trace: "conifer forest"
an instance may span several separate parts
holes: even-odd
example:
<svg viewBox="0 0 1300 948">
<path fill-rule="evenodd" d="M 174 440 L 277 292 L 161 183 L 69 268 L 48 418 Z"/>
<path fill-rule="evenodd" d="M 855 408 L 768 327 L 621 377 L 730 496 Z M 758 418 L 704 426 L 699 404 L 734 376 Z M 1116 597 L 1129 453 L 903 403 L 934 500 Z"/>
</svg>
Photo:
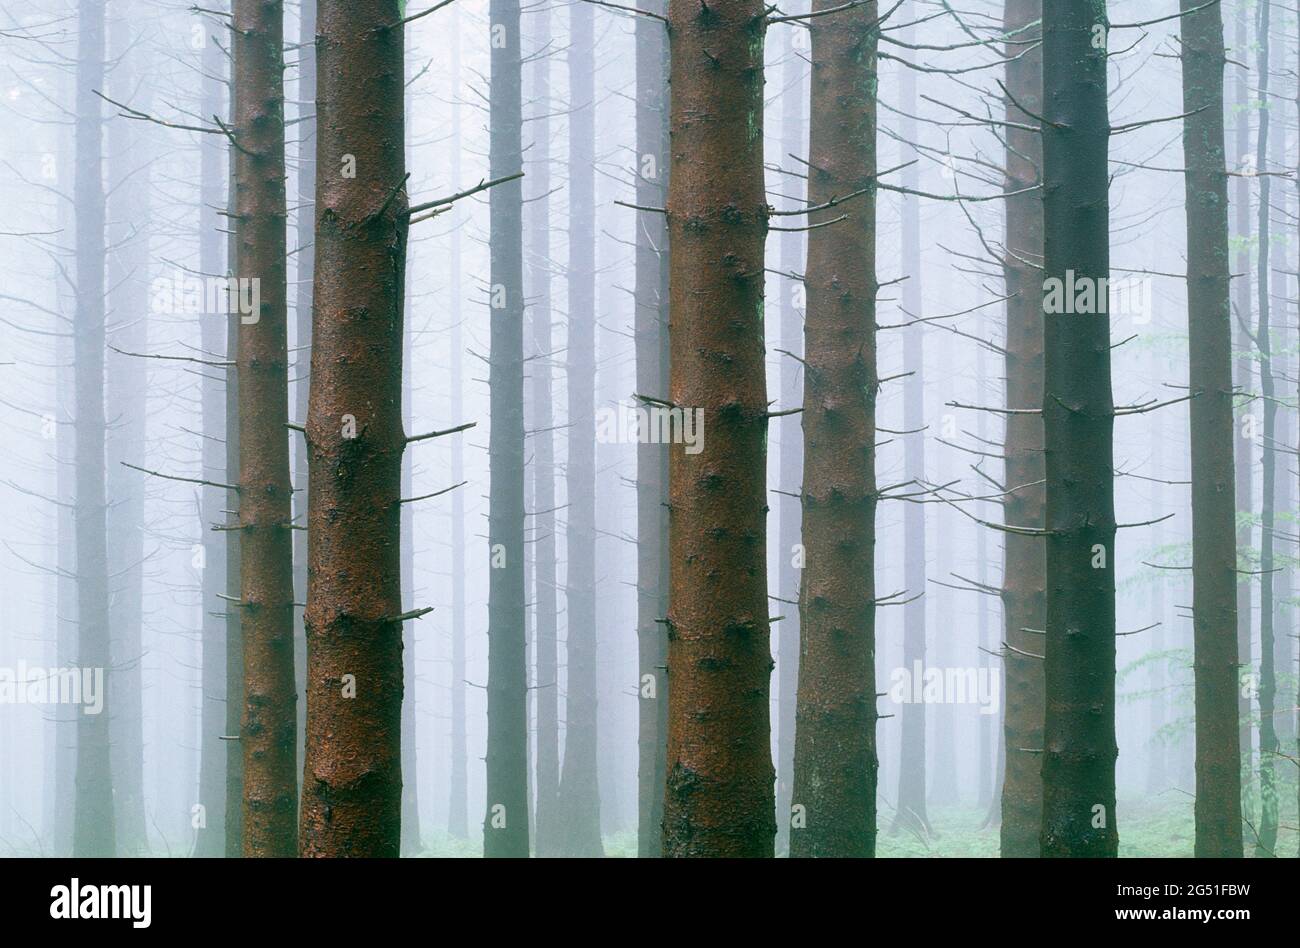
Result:
<svg viewBox="0 0 1300 948">
<path fill-rule="evenodd" d="M 68 857 L 1300 858 L 1300 0 L 0 0 L 0 863 Z M 62 858 L 50 917 L 104 918 L 112 905 Z"/>
</svg>

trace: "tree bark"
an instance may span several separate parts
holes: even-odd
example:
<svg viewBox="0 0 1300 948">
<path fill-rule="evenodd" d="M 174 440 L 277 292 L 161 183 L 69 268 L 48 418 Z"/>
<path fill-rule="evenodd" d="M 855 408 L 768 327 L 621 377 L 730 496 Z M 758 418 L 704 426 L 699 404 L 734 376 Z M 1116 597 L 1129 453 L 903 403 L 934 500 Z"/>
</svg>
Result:
<svg viewBox="0 0 1300 948">
<path fill-rule="evenodd" d="M 1043 636 L 1025 630 L 1046 628 L 1045 542 L 1039 535 L 1005 534 L 1002 603 L 1006 649 L 1001 650 L 1004 673 L 1004 762 L 1001 803 L 1000 853 L 1003 858 L 1038 856 L 1042 811 L 1041 749 L 1043 745 L 1044 688 L 1042 660 L 1031 656 L 1042 653 Z M 1011 126 L 1006 131 L 1006 197 L 1005 204 L 1006 252 L 1002 261 L 1007 301 L 1005 346 L 1006 408 L 1033 409 L 1043 402 L 1043 321 L 1041 275 L 1037 265 L 1043 254 L 1043 193 L 1030 190 L 1041 182 L 1042 140 L 1040 133 Z M 1043 418 L 1036 414 L 1009 414 L 1005 420 L 1004 483 L 1009 492 L 1003 504 L 1004 522 L 1039 531 L 1045 524 Z M 1007 0 L 1003 30 L 1018 43 L 1008 47 L 1006 121 L 1022 125 L 1036 123 L 1015 102 L 1036 113 L 1042 108 L 1042 47 L 1018 45 L 1040 37 L 1041 0 Z"/>
<path fill-rule="evenodd" d="M 809 20 L 812 56 L 808 201 L 812 207 L 847 199 L 845 204 L 808 214 L 807 300 L 804 355 L 802 532 L 806 558 L 800 589 L 800 655 L 792 805 L 800 808 L 807 825 L 791 824 L 790 856 L 874 857 L 876 830 L 876 711 L 874 658 L 875 443 L 875 404 L 879 385 L 875 357 L 875 231 L 877 3 L 870 2 Z M 813 0 L 814 13 L 833 8 L 838 0 Z"/>
<path fill-rule="evenodd" d="M 1115 806 L 1115 525 L 1113 489 L 1113 405 L 1111 387 L 1109 319 L 1104 309 L 1109 256 L 1106 0 L 1043 0 L 1043 148 L 1045 280 L 1092 288 L 1095 313 L 1049 312 L 1044 297 L 1044 441 L 1046 449 L 1047 603 L 1041 854 L 1050 857 L 1116 857 L 1118 840 Z"/>
<path fill-rule="evenodd" d="M 1196 744 L 1195 853 L 1197 857 L 1238 857 L 1243 856 L 1237 706 L 1237 650 L 1235 514 L 1233 455 L 1232 327 L 1230 309 L 1230 271 L 1223 84 L 1225 57 L 1222 15 L 1219 5 L 1207 7 L 1194 0 L 1180 0 L 1184 113 L 1184 134 L 1188 280 L 1190 431 L 1192 463 L 1193 595 Z"/>
<path fill-rule="evenodd" d="M 408 219 L 405 183 L 404 58 L 402 15 L 398 0 L 320 0 L 318 7 L 316 254 L 310 397 L 306 427 L 310 476 L 308 595 L 305 622 L 308 651 L 306 751 L 299 850 L 304 857 L 397 857 L 399 849 L 402 776 L 400 746 L 403 681 L 400 551 L 401 463 L 406 441 L 402 421 L 403 292 Z"/>
<path fill-rule="evenodd" d="M 527 786 L 527 666 L 524 564 L 523 274 L 522 245 L 522 184 L 517 178 L 490 190 L 490 357 L 489 618 L 487 771 L 484 852 L 487 857 L 527 857 L 529 853 L 529 820 Z M 491 0 L 488 13 L 491 32 L 489 178 L 496 180 L 522 170 L 521 121 L 521 48 L 519 0 Z"/>
<path fill-rule="evenodd" d="M 772 857 L 774 850 L 774 771 L 769 743 L 770 635 L 766 580 L 765 493 L 767 406 L 763 328 L 764 241 L 769 223 L 763 172 L 763 52 L 766 7 L 755 0 L 723 0 L 704 6 L 693 0 L 669 0 L 671 163 L 667 208 L 670 246 L 671 368 L 670 402 L 681 411 L 700 410 L 705 434 L 701 451 L 689 455 L 682 444 L 670 445 L 670 604 L 668 620 L 670 686 L 664 836 L 665 856 Z"/>
</svg>

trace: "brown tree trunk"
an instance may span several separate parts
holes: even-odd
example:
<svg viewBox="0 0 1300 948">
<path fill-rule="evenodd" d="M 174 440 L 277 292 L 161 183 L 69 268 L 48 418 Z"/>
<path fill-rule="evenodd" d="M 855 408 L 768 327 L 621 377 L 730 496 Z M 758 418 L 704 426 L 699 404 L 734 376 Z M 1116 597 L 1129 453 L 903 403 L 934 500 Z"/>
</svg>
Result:
<svg viewBox="0 0 1300 948">
<path fill-rule="evenodd" d="M 1109 259 L 1107 64 L 1105 0 L 1043 0 L 1043 53 L 1044 313 L 1044 423 L 1047 542 L 1046 704 L 1042 766 L 1043 792 L 1042 855 L 1056 857 L 1116 857 L 1118 840 L 1115 806 L 1115 526 L 1113 488 L 1113 429 L 1109 321 L 1105 306 Z M 1080 288 L 1085 311 L 1089 287 L 1093 296 L 1092 312 L 1082 312 L 1074 288 Z M 1047 294 L 1055 280 L 1060 296 L 1055 306 Z"/>
<path fill-rule="evenodd" d="M 1180 0 L 1184 112 L 1184 136 L 1188 279 L 1190 429 L 1192 465 L 1193 593 L 1196 746 L 1195 852 L 1198 857 L 1238 857 L 1243 856 L 1237 694 L 1237 650 L 1235 514 L 1233 454 L 1232 336 L 1227 181 L 1224 136 L 1223 79 L 1225 56 L 1222 15 L 1218 5 L 1207 7 L 1196 0 Z"/>
<path fill-rule="evenodd" d="M 239 737 L 244 766 L 242 851 L 245 856 L 286 857 L 296 853 L 296 699 L 293 657 L 293 595 L 288 420 L 286 269 L 286 209 L 283 98 L 283 4 L 277 0 L 236 0 L 233 9 L 236 255 L 235 276 L 241 284 L 236 372 L 239 376 L 241 591 L 244 675 L 244 706 Z M 243 294 L 244 281 L 257 281 L 258 293 Z M 260 298 L 258 311 L 246 312 L 242 305 Z"/>
<path fill-rule="evenodd" d="M 874 1 L 810 20 L 812 60 L 808 202 L 814 208 L 840 199 L 846 203 L 809 213 L 804 361 L 802 531 L 806 559 L 800 590 L 800 648 L 792 808 L 801 808 L 789 834 L 791 857 L 875 855 L 877 754 L 874 651 L 875 437 L 875 408 L 878 385 L 875 355 L 875 229 L 877 5 Z M 838 5 L 838 0 L 813 0 L 814 13 Z"/>
<path fill-rule="evenodd" d="M 1028 631 L 1046 628 L 1045 544 L 1041 536 L 1008 532 L 1004 537 L 1003 604 L 1004 640 L 1010 647 L 1002 651 L 1004 674 L 1004 763 L 1001 803 L 1000 853 L 1004 857 L 1038 857 L 1042 807 L 1042 784 L 1040 772 L 1044 707 L 1043 660 L 1044 636 Z M 1006 129 L 1006 193 L 1006 251 L 1003 262 L 1007 301 L 1005 346 L 1006 408 L 1032 410 L 1043 403 L 1043 318 L 1040 262 L 1043 254 L 1043 199 L 1040 191 L 1025 191 L 1039 184 L 1042 164 L 1042 140 L 1039 132 L 1013 126 Z M 1008 414 L 1005 424 L 1004 522 L 1038 531 L 1045 523 L 1043 420 L 1039 414 Z M 1041 0 L 1007 0 L 1003 28 L 1018 44 L 1008 47 L 1006 121 L 1020 125 L 1035 123 L 1015 102 L 1038 114 L 1042 98 L 1042 47 L 1020 45 L 1040 36 Z"/>
<path fill-rule="evenodd" d="M 704 6 L 694 0 L 669 0 L 672 161 L 667 206 L 670 245 L 671 369 L 670 400 L 677 412 L 700 412 L 704 437 L 698 453 L 687 453 L 685 444 L 670 445 L 670 604 L 667 624 L 670 690 L 663 849 L 666 857 L 774 855 L 774 771 L 769 744 L 770 636 L 766 581 L 765 492 L 767 409 L 763 323 L 764 244 L 768 218 L 763 169 L 763 85 L 764 5 L 756 0 L 721 0 Z"/>
<path fill-rule="evenodd" d="M 402 424 L 403 291 L 407 230 L 403 104 L 404 60 L 402 16 L 398 0 L 320 0 L 318 7 L 316 266 L 309 410 L 306 424 L 310 477 L 308 592 L 305 625 L 308 649 L 306 762 L 303 780 L 300 851 L 303 856 L 397 857 L 399 849 L 401 793 L 400 737 L 403 688 L 402 626 L 399 551 L 401 462 L 406 440 Z"/>
</svg>

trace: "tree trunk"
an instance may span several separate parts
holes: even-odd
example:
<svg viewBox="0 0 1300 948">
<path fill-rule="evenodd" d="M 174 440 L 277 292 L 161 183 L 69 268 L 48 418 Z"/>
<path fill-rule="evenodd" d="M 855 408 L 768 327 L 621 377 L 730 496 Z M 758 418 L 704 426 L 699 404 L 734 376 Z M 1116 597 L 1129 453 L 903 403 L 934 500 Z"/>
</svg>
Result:
<svg viewBox="0 0 1300 948">
<path fill-rule="evenodd" d="M 645 441 L 637 444 L 637 626 L 638 648 L 638 856 L 653 859 L 662 855 L 668 697 L 667 648 L 664 623 L 668 607 L 668 455 L 666 446 Z M 667 228 L 663 213 L 642 210 L 636 216 L 635 299 L 636 393 L 666 400 L 668 392 L 668 265 Z M 636 48 L 636 203 L 642 207 L 661 208 L 666 202 L 668 162 L 667 108 L 668 44 L 663 24 L 648 17 L 637 17 L 634 25 Z M 646 10 L 662 14 L 667 10 L 663 0 L 647 0 Z"/>
<path fill-rule="evenodd" d="M 226 815 L 224 802 L 227 748 L 221 738 L 226 733 L 226 680 L 225 627 L 221 615 L 227 607 L 219 597 L 226 591 L 225 546 L 229 533 L 211 529 L 222 521 L 228 492 L 210 488 L 199 493 L 199 527 L 202 540 L 201 611 L 203 649 L 199 795 L 206 825 L 198 827 L 194 856 L 213 857 L 225 854 Z M 223 138 L 203 134 L 200 143 L 199 271 L 206 280 L 226 275 L 226 262 L 220 230 L 225 224 L 219 213 L 227 202 Z M 223 380 L 206 372 L 201 380 L 202 454 L 202 478 L 225 482 L 225 421 Z M 202 100 L 204 116 L 221 114 L 224 106 L 223 75 L 229 63 L 211 33 L 204 36 Z M 225 351 L 225 324 L 220 314 L 204 312 L 200 318 L 200 344 L 207 358 L 222 358 Z"/>
<path fill-rule="evenodd" d="M 1043 69 L 1044 293 L 1059 280 L 1060 296 L 1091 288 L 1094 313 L 1078 313 L 1079 305 L 1052 307 L 1050 295 L 1044 298 L 1044 442 L 1046 447 L 1047 601 L 1045 684 L 1047 697 L 1042 760 L 1043 798 L 1042 855 L 1054 857 L 1117 856 L 1118 839 L 1115 806 L 1115 535 L 1109 318 L 1105 306 L 1109 261 L 1107 65 L 1105 0 L 1043 0 Z"/>
<path fill-rule="evenodd" d="M 791 857 L 873 857 L 876 833 L 876 717 L 874 651 L 875 437 L 875 409 L 878 381 L 875 358 L 875 231 L 877 3 L 867 2 L 846 11 L 810 19 L 812 61 L 808 201 L 814 208 L 840 198 L 846 204 L 809 213 L 804 361 L 802 531 L 806 558 L 800 589 L 800 655 L 792 805 L 801 808 L 789 834 Z M 814 13 L 832 8 L 838 0 L 813 0 Z"/>
<path fill-rule="evenodd" d="M 1006 648 L 1001 651 L 1004 674 L 1004 760 L 1001 801 L 1000 855 L 1005 858 L 1038 857 L 1042 812 L 1041 750 L 1043 746 L 1044 687 L 1042 659 L 1044 636 L 1024 630 L 1046 628 L 1045 542 L 1041 536 L 1012 532 L 1005 533 L 1002 601 Z M 1012 195 L 1005 199 L 1006 252 L 1002 263 L 1007 296 L 1005 350 L 1006 408 L 1033 409 L 1043 402 L 1043 322 L 1041 274 L 1037 266 L 1043 255 L 1043 194 L 1030 190 L 1040 183 L 1043 140 L 1037 131 L 1011 126 L 1007 130 L 1005 191 Z M 1033 530 L 1043 529 L 1045 516 L 1043 420 L 1039 414 L 1010 414 L 1005 418 L 1004 483 L 1008 493 L 1003 503 L 1004 522 Z M 1006 122 L 1027 125 L 1037 122 L 1014 103 L 1037 113 L 1042 108 L 1042 46 L 1008 46 Z M 1041 0 L 1007 0 L 1003 30 L 1020 44 L 1040 37 Z"/>
<path fill-rule="evenodd" d="M 586 2 L 570 6 L 569 87 L 569 216 L 567 377 L 568 421 L 566 572 L 567 660 L 564 761 L 559 794 L 561 849 L 568 856 L 602 856 L 597 749 L 596 579 L 595 336 L 595 222 L 594 7 Z"/>
<path fill-rule="evenodd" d="M 538 856 L 555 856 L 560 852 L 559 803 L 559 707 L 557 617 L 556 473 L 552 381 L 553 355 L 551 285 L 551 216 L 548 195 L 551 190 L 550 112 L 554 107 L 550 90 L 551 7 L 542 5 L 536 12 L 535 56 L 531 68 L 531 97 L 536 111 L 532 124 L 533 144 L 528 175 L 532 197 L 529 218 L 529 288 L 533 360 L 531 364 L 532 424 L 533 533 L 535 540 L 534 598 L 535 704 L 536 709 L 535 812 L 535 849 Z"/>
<path fill-rule="evenodd" d="M 303 784 L 299 854 L 314 857 L 397 857 L 399 850 L 401 799 L 400 735 L 403 680 L 400 550 L 401 463 L 406 439 L 402 425 L 403 294 L 407 227 L 403 111 L 404 57 L 402 15 L 398 0 L 320 0 L 318 7 L 318 79 L 317 128 L 316 265 L 309 410 L 306 424 L 310 477 L 308 592 L 305 626 L 308 648 L 306 761 Z"/>
<path fill-rule="evenodd" d="M 763 77 L 764 5 L 756 0 L 722 0 L 706 6 L 691 0 L 669 0 L 672 161 L 667 206 L 670 245 L 671 369 L 670 399 L 676 412 L 699 414 L 705 438 L 693 455 L 681 444 L 670 445 L 670 605 L 668 619 L 670 689 L 664 835 L 665 856 L 770 857 L 774 854 L 774 771 L 769 743 L 770 635 L 766 577 L 766 439 L 768 419 L 763 328 L 764 243 L 768 216 L 763 170 Z"/>
<path fill-rule="evenodd" d="M 1258 688 L 1259 723 L 1259 763 L 1261 812 L 1255 848 L 1255 856 L 1273 856 L 1278 830 L 1278 792 L 1275 783 L 1275 758 L 1279 750 L 1274 720 L 1276 697 L 1274 614 L 1275 510 L 1277 405 L 1273 372 L 1270 315 L 1270 261 L 1271 177 L 1261 173 L 1257 225 L 1256 285 L 1258 314 L 1255 341 L 1259 353 L 1258 366 L 1263 417 L 1263 463 L 1260 564 L 1260 668 Z M 1256 160 L 1259 172 L 1274 170 L 1267 167 L 1270 126 L 1270 3 L 1260 3 L 1259 12 L 1257 70 L 1260 102 Z"/>
<path fill-rule="evenodd" d="M 1239 737 L 1237 711 L 1237 650 L 1235 512 L 1233 457 L 1232 339 L 1227 181 L 1224 136 L 1223 79 L 1225 56 L 1221 8 L 1215 5 L 1207 7 L 1196 0 L 1180 0 L 1184 113 L 1184 134 L 1188 276 L 1190 432 L 1192 463 L 1193 594 L 1196 748 L 1195 853 L 1198 857 L 1242 856 Z"/>
<path fill-rule="evenodd" d="M 111 857 L 115 855 L 115 823 L 109 725 L 116 708 L 111 668 L 106 525 L 104 368 L 105 358 L 105 198 L 103 182 L 103 123 L 97 90 L 102 89 L 105 70 L 105 0 L 79 0 L 75 114 L 76 308 L 74 325 L 75 513 L 78 642 L 77 665 L 82 669 L 103 670 L 104 713 L 77 715 L 73 852 L 74 857 Z"/>
<path fill-rule="evenodd" d="M 490 208 L 490 409 L 489 618 L 487 771 L 484 852 L 487 857 L 527 857 L 529 852 L 529 821 L 527 787 L 527 665 L 524 566 L 523 279 L 522 242 L 522 185 L 517 179 L 490 189 Z M 489 10 L 491 35 L 489 175 L 494 180 L 522 171 L 520 0 L 491 0 Z"/>
<path fill-rule="evenodd" d="M 244 668 L 244 705 L 239 737 L 243 756 L 243 856 L 284 857 L 296 854 L 296 722 L 293 647 L 293 604 L 287 372 L 286 219 L 283 95 L 283 4 L 274 0 L 235 0 L 233 10 L 236 254 L 235 276 L 240 282 L 258 280 L 261 307 L 251 314 L 240 308 L 236 368 L 239 378 L 240 506 L 240 602 Z"/>
</svg>

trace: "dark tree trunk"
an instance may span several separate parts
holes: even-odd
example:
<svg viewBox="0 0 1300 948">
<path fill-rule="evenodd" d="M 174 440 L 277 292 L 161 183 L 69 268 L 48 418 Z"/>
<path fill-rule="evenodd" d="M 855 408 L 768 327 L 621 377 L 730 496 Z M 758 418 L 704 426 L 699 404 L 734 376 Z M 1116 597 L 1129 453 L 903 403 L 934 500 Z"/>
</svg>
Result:
<svg viewBox="0 0 1300 948">
<path fill-rule="evenodd" d="M 876 717 L 874 652 L 875 439 L 875 409 L 878 384 L 875 355 L 875 231 L 877 3 L 868 2 L 844 11 L 810 19 L 812 62 L 807 200 L 813 208 L 840 199 L 846 203 L 808 214 L 807 301 L 804 348 L 802 533 L 806 556 L 800 591 L 800 655 L 792 805 L 797 806 L 806 825 L 791 825 L 790 856 L 874 856 L 876 832 Z M 813 0 L 813 12 L 831 9 L 839 0 Z"/>
<path fill-rule="evenodd" d="M 531 127 L 533 139 L 528 171 L 530 200 L 528 272 L 533 360 L 531 364 L 532 525 L 535 550 L 534 595 L 535 706 L 536 710 L 535 813 L 535 850 L 538 856 L 554 856 L 560 853 L 559 800 L 560 779 L 557 602 L 556 474 L 552 380 L 553 353 L 551 287 L 551 216 L 548 195 L 551 190 L 550 112 L 554 107 L 550 90 L 551 7 L 543 6 L 537 10 L 533 45 L 536 51 L 531 70 L 531 97 L 536 111 Z"/>
<path fill-rule="evenodd" d="M 1011 532 L 1005 534 L 1002 603 L 1006 649 L 1001 650 L 1004 673 L 1004 763 L 1001 800 L 1000 854 L 1005 858 L 1038 856 L 1042 811 L 1041 749 L 1043 745 L 1044 688 L 1043 675 L 1043 635 L 1025 631 L 1046 628 L 1045 543 L 1041 536 Z M 1042 140 L 1040 133 L 1012 125 L 1007 131 L 1005 192 L 1012 195 L 1005 200 L 1006 252 L 1002 260 L 1007 300 L 1005 348 L 1006 408 L 1032 410 L 1043 403 L 1043 340 L 1042 275 L 1037 266 L 1043 255 L 1043 194 L 1031 189 L 1041 182 Z M 1038 531 L 1045 523 L 1043 420 L 1039 414 L 1013 414 L 1006 416 L 1004 452 L 1006 498 L 1002 508 L 1005 522 Z M 1006 121 L 1029 126 L 1036 121 L 1014 103 L 1037 113 L 1042 106 L 1042 47 L 1008 46 Z M 1040 36 L 1041 0 L 1007 0 L 1003 28 L 1019 45 Z"/>
<path fill-rule="evenodd" d="M 104 371 L 105 367 L 105 196 L 103 182 L 103 123 L 97 90 L 102 89 L 105 70 L 105 0 L 79 0 L 75 114 L 75 178 L 74 182 L 76 278 L 76 310 L 74 324 L 75 524 L 77 595 L 77 667 L 103 671 L 103 713 L 77 715 L 73 855 L 77 857 L 110 857 L 115 855 L 115 822 L 109 722 L 116 709 L 111 669 L 106 524 Z"/>
<path fill-rule="evenodd" d="M 599 786 L 597 764 L 596 562 L 595 351 L 595 222 L 594 7 L 589 3 L 578 3 L 570 6 L 569 69 L 569 216 L 567 373 L 568 421 L 566 570 L 567 662 L 564 757 L 559 799 L 561 851 L 572 856 L 602 856 Z"/>
<path fill-rule="evenodd" d="M 768 419 L 763 328 L 764 243 L 768 216 L 763 170 L 763 85 L 764 5 L 756 0 L 723 0 L 704 7 L 693 0 L 669 0 L 672 162 L 667 207 L 670 245 L 671 367 L 670 400 L 679 412 L 701 411 L 704 436 L 700 452 L 688 455 L 683 444 L 670 445 L 670 603 L 668 619 L 670 689 L 663 849 L 666 856 L 771 857 L 774 852 L 774 770 L 769 743 L 770 635 L 766 577 L 766 438 Z"/>
<path fill-rule="evenodd" d="M 1237 711 L 1237 650 L 1235 514 L 1233 456 L 1232 338 L 1227 180 L 1224 135 L 1223 82 L 1225 55 L 1221 8 L 1191 0 L 1180 0 L 1184 113 L 1184 135 L 1188 277 L 1190 431 L 1192 463 L 1193 595 L 1196 745 L 1195 854 L 1199 857 L 1242 856 L 1239 737 Z"/>
<path fill-rule="evenodd" d="M 260 287 L 260 308 L 251 314 L 239 309 L 238 343 L 240 475 L 240 602 L 244 668 L 244 705 L 239 737 L 243 756 L 243 856 L 290 857 L 297 851 L 296 723 L 293 642 L 293 602 L 287 363 L 285 147 L 283 105 L 283 4 L 274 0 L 236 0 L 233 9 L 233 70 L 234 80 L 236 276 L 240 282 L 257 280 Z"/>
<path fill-rule="evenodd" d="M 1107 21 L 1105 0 L 1043 0 L 1043 86 L 1044 280 L 1060 282 L 1064 297 L 1070 285 L 1092 287 L 1096 313 L 1045 312 L 1044 324 L 1044 443 L 1046 447 L 1047 599 L 1045 686 L 1047 695 L 1042 762 L 1043 796 L 1042 855 L 1052 857 L 1117 856 L 1118 838 L 1115 805 L 1115 535 L 1109 318 L 1104 310 L 1109 266 L 1107 55 L 1104 32 L 1094 29 Z"/>
<path fill-rule="evenodd" d="M 484 850 L 487 857 L 527 857 L 529 852 L 527 696 L 527 665 L 524 566 L 524 481 L 522 184 L 519 178 L 490 189 L 490 274 L 489 296 L 490 340 L 490 410 L 489 617 L 487 773 Z M 491 32 L 489 166 L 493 180 L 519 173 L 522 169 L 520 0 L 491 0 L 488 14 Z"/>
<path fill-rule="evenodd" d="M 306 759 L 303 784 L 299 854 L 314 857 L 397 857 L 399 849 L 402 780 L 400 750 L 403 679 L 400 549 L 401 466 L 406 437 L 402 425 L 403 291 L 408 218 L 405 184 L 404 59 L 402 16 L 398 0 L 319 0 L 318 9 L 316 260 L 309 410 L 306 425 L 310 478 L 308 593 L 305 627 L 308 647 Z"/>
<path fill-rule="evenodd" d="M 651 859 L 662 855 L 668 695 L 667 646 L 664 622 L 668 607 L 668 455 L 666 446 L 645 442 L 637 447 L 637 518 L 638 758 L 638 856 Z M 668 392 L 668 265 L 667 228 L 663 213 L 638 210 L 636 221 L 635 296 L 636 393 L 666 400 Z M 668 166 L 667 39 L 663 24 L 648 17 L 636 17 L 636 203 L 643 207 L 664 207 Z M 647 0 L 646 10 L 662 14 L 667 10 L 663 0 Z"/>
</svg>

